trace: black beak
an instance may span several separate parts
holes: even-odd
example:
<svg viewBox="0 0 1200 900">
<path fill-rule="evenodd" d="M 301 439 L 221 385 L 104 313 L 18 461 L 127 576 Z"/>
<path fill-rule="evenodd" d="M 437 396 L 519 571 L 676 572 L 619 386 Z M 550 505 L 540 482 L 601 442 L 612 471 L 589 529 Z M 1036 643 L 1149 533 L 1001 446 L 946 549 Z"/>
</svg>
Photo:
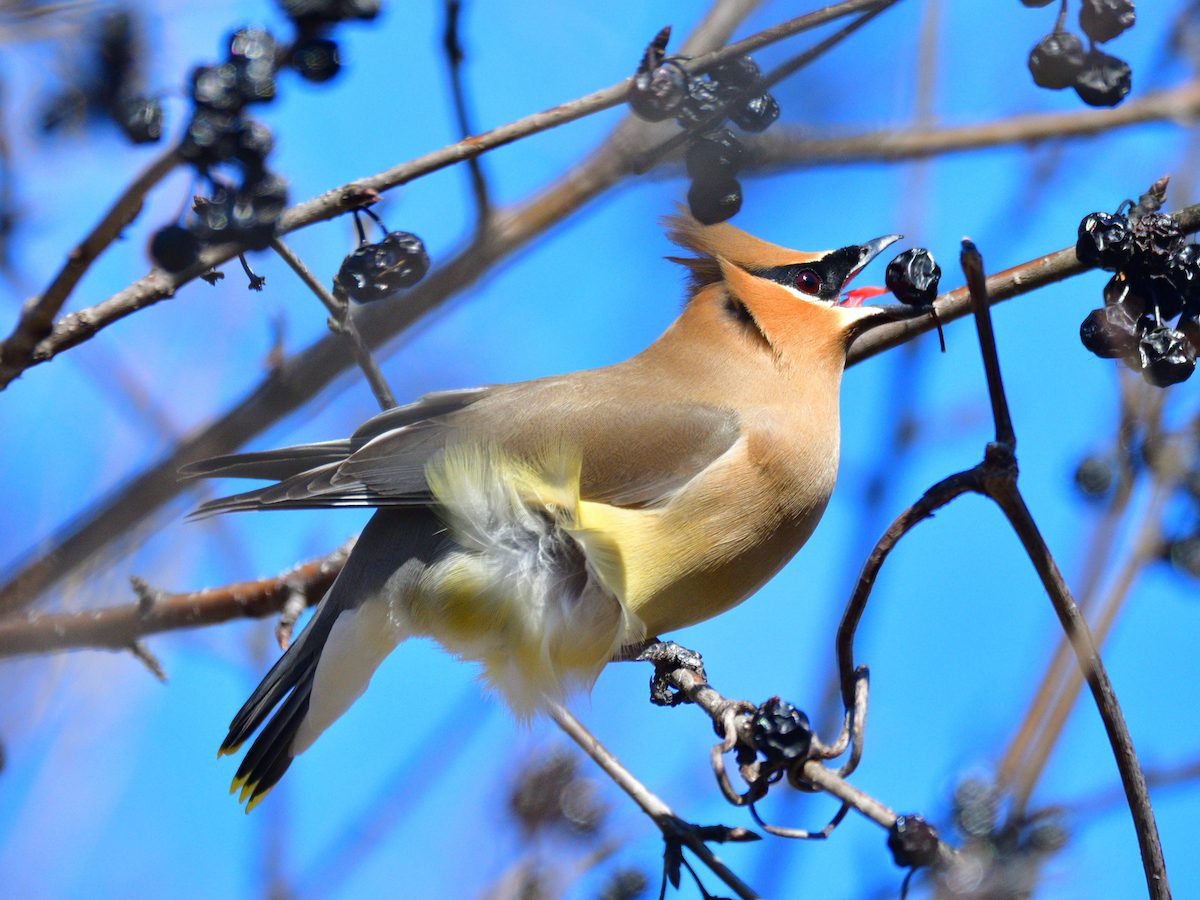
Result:
<svg viewBox="0 0 1200 900">
<path fill-rule="evenodd" d="M 856 249 L 858 258 L 848 272 L 843 282 L 843 288 L 868 264 L 888 247 L 901 239 L 904 236 L 897 234 L 892 234 L 877 238 L 862 244 L 855 248 L 845 248 L 849 250 Z"/>
</svg>

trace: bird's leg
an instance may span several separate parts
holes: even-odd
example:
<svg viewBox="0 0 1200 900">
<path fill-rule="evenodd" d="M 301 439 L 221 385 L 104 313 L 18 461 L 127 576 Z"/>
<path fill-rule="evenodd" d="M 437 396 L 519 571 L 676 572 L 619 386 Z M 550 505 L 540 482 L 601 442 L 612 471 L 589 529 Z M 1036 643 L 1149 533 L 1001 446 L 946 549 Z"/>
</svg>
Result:
<svg viewBox="0 0 1200 900">
<path fill-rule="evenodd" d="M 670 683 L 669 675 L 679 669 L 687 669 L 703 682 L 707 680 L 700 654 L 670 641 L 665 642 L 653 637 L 642 643 L 623 647 L 615 657 L 615 661 L 646 661 L 654 664 L 655 672 L 650 681 L 650 699 L 655 705 L 674 706 L 689 702 L 689 698 Z"/>
</svg>

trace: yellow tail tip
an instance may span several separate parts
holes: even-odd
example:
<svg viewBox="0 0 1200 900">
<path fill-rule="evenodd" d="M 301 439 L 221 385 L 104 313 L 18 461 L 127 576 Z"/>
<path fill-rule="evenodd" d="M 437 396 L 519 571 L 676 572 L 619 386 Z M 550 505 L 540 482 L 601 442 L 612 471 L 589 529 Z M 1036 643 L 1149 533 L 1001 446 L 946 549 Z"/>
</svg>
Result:
<svg viewBox="0 0 1200 900">
<path fill-rule="evenodd" d="M 240 777 L 236 777 L 231 781 L 229 792 L 231 795 L 235 793 L 240 789 L 244 789 L 247 776 L 242 776 Z M 239 802 L 245 798 L 239 798 Z"/>
<path fill-rule="evenodd" d="M 237 801 L 240 803 L 245 802 L 253 793 L 258 783 L 257 781 L 253 782 L 247 782 L 245 778 L 242 779 L 241 791 Z"/>
<path fill-rule="evenodd" d="M 267 796 L 271 789 L 268 789 L 258 794 L 251 797 L 250 801 L 246 804 L 245 813 L 248 814 Z"/>
<path fill-rule="evenodd" d="M 240 750 L 242 743 L 232 745 L 223 744 L 218 748 L 217 757 L 219 759 L 223 757 L 235 754 Z"/>
</svg>

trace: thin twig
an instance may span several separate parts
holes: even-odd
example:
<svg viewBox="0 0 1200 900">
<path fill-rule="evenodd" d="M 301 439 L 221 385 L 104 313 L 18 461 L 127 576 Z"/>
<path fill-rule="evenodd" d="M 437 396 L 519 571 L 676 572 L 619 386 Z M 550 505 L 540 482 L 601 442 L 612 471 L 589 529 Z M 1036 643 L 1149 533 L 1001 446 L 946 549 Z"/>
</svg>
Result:
<svg viewBox="0 0 1200 900">
<path fill-rule="evenodd" d="M 465 56 L 462 45 L 460 31 L 462 0 L 444 0 L 445 24 L 443 35 L 443 44 L 449 75 L 454 109 L 460 137 L 465 139 L 473 133 L 465 91 L 463 72 Z M 467 162 L 476 209 L 476 227 L 481 229 L 491 210 L 490 194 L 479 156 L 472 156 Z"/>
<path fill-rule="evenodd" d="M 279 238 L 274 238 L 270 246 L 289 266 L 321 301 L 330 313 L 330 330 L 345 337 L 381 409 L 386 410 L 398 405 L 393 394 L 368 345 L 359 332 L 353 320 L 351 303 L 337 284 L 331 294 L 312 273 L 298 255 Z"/>
<path fill-rule="evenodd" d="M 73 289 L 93 262 L 140 213 L 146 194 L 182 162 L 176 150 L 172 149 L 161 154 L 135 177 L 84 239 L 68 253 L 67 259 L 45 291 L 26 302 L 11 335 L 0 344 L 0 390 L 6 386 L 32 364 L 36 346 L 50 334 L 60 310 Z"/>
<path fill-rule="evenodd" d="M 671 808 L 637 779 L 567 710 L 555 702 L 548 707 L 549 715 L 568 736 L 654 821 L 667 839 L 678 840 L 685 845 L 719 878 L 741 898 L 752 900 L 760 895 L 747 885 L 714 854 L 694 828 L 687 827 Z"/>
</svg>

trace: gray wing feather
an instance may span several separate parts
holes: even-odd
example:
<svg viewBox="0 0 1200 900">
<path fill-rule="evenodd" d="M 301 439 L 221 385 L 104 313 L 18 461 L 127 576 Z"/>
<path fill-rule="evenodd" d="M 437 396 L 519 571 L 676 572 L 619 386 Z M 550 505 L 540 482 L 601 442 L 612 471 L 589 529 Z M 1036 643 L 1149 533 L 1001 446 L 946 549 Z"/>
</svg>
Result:
<svg viewBox="0 0 1200 900">
<path fill-rule="evenodd" d="M 581 488 L 585 498 L 627 507 L 653 506 L 665 500 L 730 448 L 740 435 L 740 421 L 735 411 L 697 403 L 643 401 L 630 409 L 622 392 L 608 392 L 609 401 L 598 401 L 578 383 L 556 378 L 539 382 L 430 395 L 416 403 L 380 414 L 362 426 L 349 441 L 303 446 L 294 458 L 285 450 L 225 457 L 192 466 L 189 471 L 199 475 L 245 473 L 250 477 L 277 477 L 279 483 L 203 504 L 192 515 L 196 517 L 252 509 L 359 507 L 391 508 L 427 505 L 432 499 L 425 477 L 426 463 L 451 443 L 476 438 L 491 441 L 516 453 L 534 455 L 556 444 L 575 444 L 585 449 Z"/>
</svg>

